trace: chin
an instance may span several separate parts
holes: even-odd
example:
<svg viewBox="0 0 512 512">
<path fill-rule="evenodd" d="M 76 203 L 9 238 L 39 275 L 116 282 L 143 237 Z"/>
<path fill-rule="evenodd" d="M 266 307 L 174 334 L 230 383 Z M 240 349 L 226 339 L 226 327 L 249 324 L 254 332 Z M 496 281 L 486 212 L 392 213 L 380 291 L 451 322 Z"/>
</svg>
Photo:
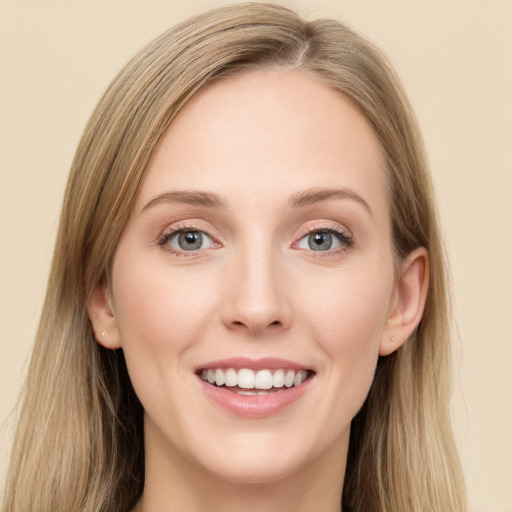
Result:
<svg viewBox="0 0 512 512">
<path fill-rule="evenodd" d="M 306 477 L 319 464 L 327 463 L 339 466 L 344 458 L 348 441 L 349 426 L 345 435 L 329 440 L 330 432 L 324 432 L 324 436 L 313 436 L 306 428 L 300 431 L 306 435 L 294 436 L 293 432 L 287 431 L 276 435 L 276 431 L 267 433 L 257 432 L 234 435 L 230 436 L 229 442 L 222 442 L 221 447 L 218 443 L 216 448 L 196 454 L 196 462 L 202 469 L 212 476 L 226 482 L 237 484 L 257 485 L 278 483 L 297 478 Z M 213 447 L 213 442 L 208 444 Z"/>
<path fill-rule="evenodd" d="M 203 465 L 203 469 L 215 477 L 227 482 L 240 485 L 259 485 L 276 483 L 284 480 L 295 474 L 300 473 L 304 468 L 306 464 L 301 464 L 295 460 L 290 460 L 285 457 L 277 457 L 269 454 L 256 460 L 248 457 L 240 457 L 232 458 L 228 460 L 224 459 L 221 463 Z"/>
</svg>

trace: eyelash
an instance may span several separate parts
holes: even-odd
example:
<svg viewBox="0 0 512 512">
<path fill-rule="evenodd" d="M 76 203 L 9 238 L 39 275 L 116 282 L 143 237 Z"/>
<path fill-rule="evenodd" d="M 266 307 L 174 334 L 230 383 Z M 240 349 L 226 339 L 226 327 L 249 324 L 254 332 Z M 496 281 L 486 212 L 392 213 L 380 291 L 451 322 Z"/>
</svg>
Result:
<svg viewBox="0 0 512 512">
<path fill-rule="evenodd" d="M 298 241 L 293 245 L 296 245 L 306 237 L 319 233 L 327 233 L 333 235 L 340 243 L 341 247 L 332 250 L 320 251 L 309 250 L 312 254 L 313 257 L 320 258 L 336 255 L 353 247 L 355 244 L 353 236 L 347 231 L 339 227 L 327 226 L 320 224 L 310 227 L 303 230 L 299 235 Z"/>
<path fill-rule="evenodd" d="M 334 250 L 320 251 L 309 250 L 312 254 L 312 256 L 318 258 L 327 257 L 338 254 L 347 250 L 354 246 L 354 238 L 346 231 L 337 227 L 321 225 L 315 225 L 317 226 L 306 228 L 299 233 L 298 240 L 292 245 L 295 246 L 306 237 L 319 233 L 327 233 L 333 235 L 342 246 Z M 175 255 L 182 257 L 195 257 L 200 250 L 178 250 L 166 244 L 175 236 L 180 233 L 189 231 L 192 232 L 198 232 L 210 238 L 214 244 L 219 244 L 214 237 L 208 234 L 205 230 L 191 224 L 179 225 L 164 233 L 158 238 L 158 245 Z"/>
<path fill-rule="evenodd" d="M 213 243 L 218 245 L 218 242 L 216 242 L 215 238 L 208 234 L 205 230 L 193 225 L 188 223 L 184 225 L 179 225 L 173 228 L 169 231 L 164 232 L 159 238 L 157 243 L 161 247 L 175 255 L 181 257 L 193 257 L 197 256 L 198 250 L 192 250 L 188 251 L 184 250 L 178 250 L 166 244 L 175 236 L 180 233 L 185 232 L 198 232 L 206 236 L 211 239 Z"/>
</svg>

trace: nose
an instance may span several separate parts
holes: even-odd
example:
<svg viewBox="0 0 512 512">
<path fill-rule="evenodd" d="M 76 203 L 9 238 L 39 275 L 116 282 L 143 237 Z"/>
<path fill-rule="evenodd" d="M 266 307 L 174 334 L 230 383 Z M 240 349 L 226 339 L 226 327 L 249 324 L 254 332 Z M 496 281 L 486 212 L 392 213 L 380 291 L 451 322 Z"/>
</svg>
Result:
<svg viewBox="0 0 512 512">
<path fill-rule="evenodd" d="M 249 250 L 240 255 L 230 262 L 229 274 L 224 281 L 224 301 L 222 311 L 222 321 L 229 329 L 254 336 L 265 336 L 286 330 L 290 327 L 292 319 L 292 311 L 289 300 L 290 290 L 287 285 L 282 266 L 275 255 L 269 250 L 256 252 Z"/>
</svg>

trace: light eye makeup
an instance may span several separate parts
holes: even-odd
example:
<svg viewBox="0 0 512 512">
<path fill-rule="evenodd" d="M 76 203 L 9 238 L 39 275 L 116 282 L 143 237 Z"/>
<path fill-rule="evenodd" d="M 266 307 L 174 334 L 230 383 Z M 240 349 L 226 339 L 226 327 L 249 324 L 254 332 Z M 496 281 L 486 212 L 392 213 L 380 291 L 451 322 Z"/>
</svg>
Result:
<svg viewBox="0 0 512 512">
<path fill-rule="evenodd" d="M 318 224 L 313 227 L 308 227 L 300 234 L 300 238 L 293 246 L 293 248 L 303 250 L 312 251 L 315 256 L 323 256 L 334 255 L 347 250 L 354 246 L 354 241 L 352 235 L 347 231 L 338 227 L 328 226 Z"/>
<path fill-rule="evenodd" d="M 220 244 L 202 228 L 190 223 L 172 227 L 161 235 L 158 240 L 158 245 L 170 252 L 181 257 L 186 257 L 195 256 L 199 252 L 207 249 L 220 247 Z"/>
<path fill-rule="evenodd" d="M 354 246 L 354 240 L 352 235 L 349 231 L 337 226 L 327 225 L 323 223 L 316 223 L 303 228 L 300 232 L 297 241 L 291 245 L 292 249 L 307 251 L 314 257 L 322 257 L 335 256 L 349 249 Z M 163 233 L 158 239 L 158 245 L 164 249 L 179 257 L 195 257 L 205 250 L 219 248 L 223 245 L 203 227 L 188 221 L 174 226 Z"/>
</svg>

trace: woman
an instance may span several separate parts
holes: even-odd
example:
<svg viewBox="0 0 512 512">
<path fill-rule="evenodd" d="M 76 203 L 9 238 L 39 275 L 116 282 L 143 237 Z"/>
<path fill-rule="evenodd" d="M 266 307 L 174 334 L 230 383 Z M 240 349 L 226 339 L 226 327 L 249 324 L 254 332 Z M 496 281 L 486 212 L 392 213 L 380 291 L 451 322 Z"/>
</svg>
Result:
<svg viewBox="0 0 512 512">
<path fill-rule="evenodd" d="M 358 511 L 465 510 L 463 486 L 449 419 L 449 350 L 445 269 L 426 160 L 412 111 L 393 72 L 375 47 L 339 23 L 325 20 L 307 22 L 283 7 L 247 3 L 206 13 L 165 33 L 136 56 L 112 83 L 90 120 L 76 154 L 69 179 L 46 300 L 30 369 L 7 486 L 4 510 L 292 510 Z"/>
</svg>

